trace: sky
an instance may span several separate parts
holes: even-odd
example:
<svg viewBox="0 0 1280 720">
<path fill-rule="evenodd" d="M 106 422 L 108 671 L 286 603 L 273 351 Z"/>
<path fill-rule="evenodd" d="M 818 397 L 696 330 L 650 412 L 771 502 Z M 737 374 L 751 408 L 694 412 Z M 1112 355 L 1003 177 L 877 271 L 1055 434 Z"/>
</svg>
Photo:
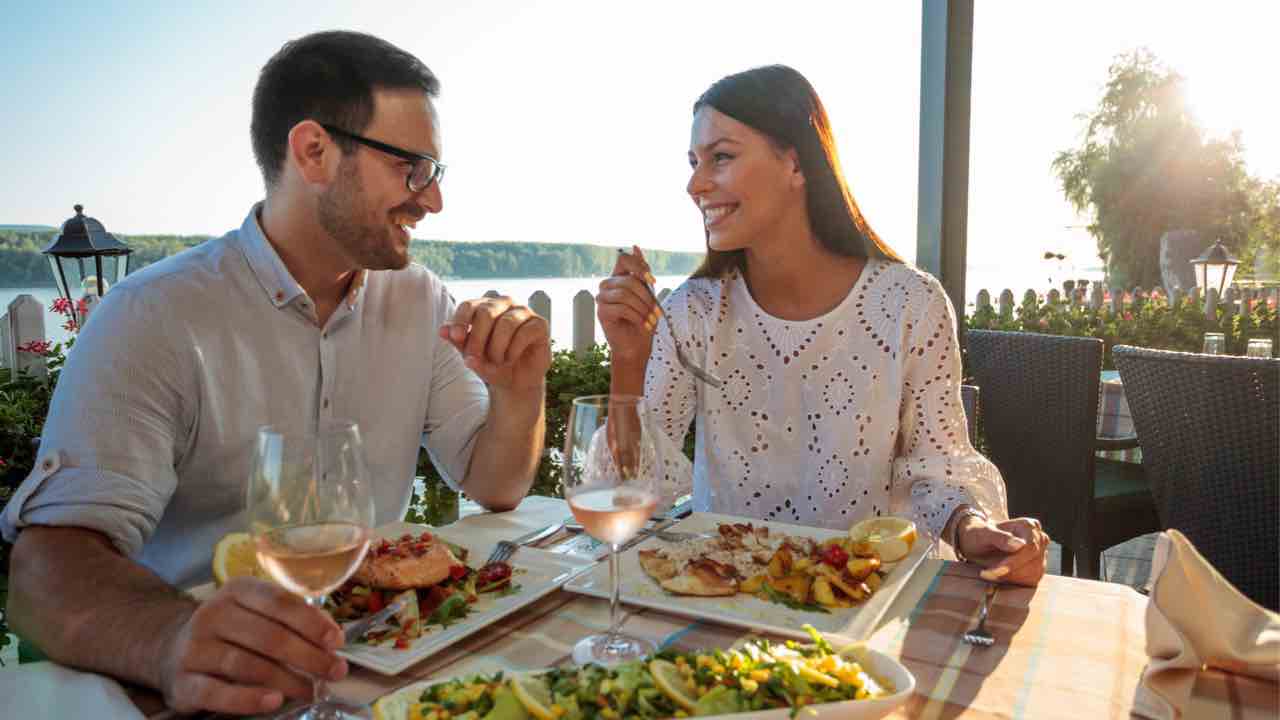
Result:
<svg viewBox="0 0 1280 720">
<path fill-rule="evenodd" d="M 78 202 L 116 233 L 219 234 L 237 226 L 264 190 L 248 141 L 251 94 L 259 68 L 286 40 L 320 29 L 344 28 L 372 32 L 420 56 L 442 80 L 443 160 L 449 165 L 444 212 L 419 224 L 415 236 L 426 239 L 573 242 L 701 251 L 701 220 L 685 193 L 691 103 L 722 75 L 776 61 L 794 66 L 809 78 L 829 111 L 847 179 L 871 226 L 908 259 L 915 256 L 921 3 L 718 0 L 629 3 L 602 0 L 252 3 L 228 2 L 7 3 L 0 35 L 0 96 L 6 104 L 0 149 L 0 223 L 59 225 Z M 1083 126 L 1077 115 L 1095 106 L 1114 56 L 1144 45 L 1188 78 L 1191 102 L 1211 135 L 1241 130 L 1251 173 L 1280 178 L 1280 95 L 1274 91 L 1272 48 L 1280 3 L 1124 2 L 1021 3 L 986 1 L 975 10 L 968 245 L 971 267 L 1036 266 L 1045 249 L 1064 253 L 1078 270 L 1099 265 L 1080 218 L 1064 200 L 1049 165 L 1057 151 L 1075 147 Z"/>
</svg>

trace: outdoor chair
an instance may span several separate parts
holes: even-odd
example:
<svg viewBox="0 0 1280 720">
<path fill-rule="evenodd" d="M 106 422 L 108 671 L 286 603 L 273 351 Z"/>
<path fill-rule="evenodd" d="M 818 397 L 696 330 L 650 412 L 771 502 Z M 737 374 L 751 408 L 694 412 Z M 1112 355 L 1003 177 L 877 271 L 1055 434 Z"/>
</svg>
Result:
<svg viewBox="0 0 1280 720">
<path fill-rule="evenodd" d="M 1103 345 L 1102 340 L 1029 333 L 971 330 L 967 334 L 968 371 L 982 392 L 981 420 L 986 452 L 1003 476 L 1007 490 L 1010 516 L 1038 517 L 1047 533 L 1061 546 L 1061 572 L 1096 578 L 1102 547 L 1148 531 L 1144 524 L 1127 525 L 1127 517 L 1112 506 L 1129 507 L 1130 497 L 1120 504 L 1108 498 L 1096 498 L 1094 481 L 1098 402 Z M 1131 504 L 1141 506 L 1141 494 Z M 1145 503 L 1152 503 L 1147 492 Z"/>
<path fill-rule="evenodd" d="M 1113 351 L 1143 453 L 1143 462 L 1162 527 L 1179 529 L 1223 576 L 1254 601 L 1273 610 L 1280 610 L 1280 365 L 1277 359 L 1191 354 L 1116 345 Z"/>
<path fill-rule="evenodd" d="M 977 444 L 977 429 L 979 406 L 978 408 L 980 394 L 979 387 L 972 385 L 961 385 L 961 392 L 962 403 L 966 418 L 966 427 L 969 440 L 971 444 Z"/>
</svg>

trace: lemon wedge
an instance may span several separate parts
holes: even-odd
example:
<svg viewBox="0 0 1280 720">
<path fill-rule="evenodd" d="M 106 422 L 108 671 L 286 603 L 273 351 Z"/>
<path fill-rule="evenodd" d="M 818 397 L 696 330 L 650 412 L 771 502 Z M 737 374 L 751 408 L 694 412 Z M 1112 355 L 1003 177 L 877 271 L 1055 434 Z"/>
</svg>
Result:
<svg viewBox="0 0 1280 720">
<path fill-rule="evenodd" d="M 895 517 L 877 517 L 861 521 L 850 528 L 849 536 L 853 542 L 869 542 L 877 553 L 882 563 L 897 563 L 909 553 L 917 537 L 917 528 L 911 520 Z"/>
<path fill-rule="evenodd" d="M 551 709 L 553 699 L 550 690 L 542 679 L 537 677 L 513 677 L 510 682 L 511 689 L 516 698 L 524 707 L 527 712 L 539 720 L 556 720 L 556 715 Z"/>
<path fill-rule="evenodd" d="M 685 710 L 694 710 L 696 698 L 677 667 L 671 662 L 661 659 L 653 659 L 648 666 L 657 688 Z"/>
<path fill-rule="evenodd" d="M 255 544 L 252 537 L 248 533 L 240 532 L 233 532 L 220 539 L 215 547 L 213 558 L 212 569 L 215 581 L 219 587 L 234 578 L 245 576 L 264 578 L 268 577 L 258 563 Z"/>
<path fill-rule="evenodd" d="M 379 699 L 375 702 L 372 708 L 373 720 L 405 720 L 412 717 L 418 694 L 412 694 L 396 692 Z"/>
</svg>

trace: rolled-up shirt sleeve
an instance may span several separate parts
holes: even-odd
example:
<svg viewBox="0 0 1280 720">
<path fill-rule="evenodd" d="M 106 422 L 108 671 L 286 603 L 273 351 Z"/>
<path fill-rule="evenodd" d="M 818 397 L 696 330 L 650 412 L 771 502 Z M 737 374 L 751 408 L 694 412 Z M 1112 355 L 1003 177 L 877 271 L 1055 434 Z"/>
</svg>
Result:
<svg viewBox="0 0 1280 720">
<path fill-rule="evenodd" d="M 452 489 L 461 491 L 479 433 L 486 420 L 489 408 L 489 395 L 485 383 L 465 365 L 462 356 L 452 344 L 437 337 L 433 346 L 433 369 L 423 436 L 423 444 L 437 470 Z M 436 316 L 438 326 L 451 320 L 455 310 L 455 302 L 442 285 L 435 306 L 441 309 Z"/>
<path fill-rule="evenodd" d="M 35 525 L 72 526 L 95 530 L 106 536 L 125 556 L 136 557 L 155 529 L 177 485 L 176 466 L 190 427 L 183 404 L 184 365 L 175 351 L 164 310 L 126 287 L 117 287 L 105 297 L 79 335 L 57 380 L 34 469 L 17 489 L 0 517 L 0 533 L 12 543 L 23 527 Z"/>
</svg>

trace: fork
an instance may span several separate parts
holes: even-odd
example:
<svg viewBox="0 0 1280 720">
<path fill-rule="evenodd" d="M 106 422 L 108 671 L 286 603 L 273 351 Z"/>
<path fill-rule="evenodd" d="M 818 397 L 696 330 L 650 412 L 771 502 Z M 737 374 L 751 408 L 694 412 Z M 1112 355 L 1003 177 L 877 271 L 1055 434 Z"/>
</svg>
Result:
<svg viewBox="0 0 1280 720">
<path fill-rule="evenodd" d="M 685 354 L 682 344 L 676 336 L 671 320 L 663 309 L 654 289 L 645 278 L 640 278 L 642 284 L 656 304 L 659 315 L 666 321 L 666 326 L 675 350 L 677 361 L 697 379 L 714 388 L 719 388 L 723 385 L 721 379 L 692 361 Z M 626 255 L 632 254 L 625 248 L 619 248 L 618 253 Z"/>
<path fill-rule="evenodd" d="M 520 546 L 531 544 L 554 534 L 564 527 L 564 523 L 556 523 L 533 531 L 510 541 L 506 540 L 499 541 L 485 563 L 487 565 L 497 562 L 506 562 L 512 557 Z"/>
<path fill-rule="evenodd" d="M 997 584 L 992 583 L 987 584 L 977 626 L 963 635 L 963 640 L 969 644 L 984 647 L 988 647 L 994 644 L 994 638 L 985 628 L 985 624 L 993 598 L 997 590 Z"/>
</svg>

